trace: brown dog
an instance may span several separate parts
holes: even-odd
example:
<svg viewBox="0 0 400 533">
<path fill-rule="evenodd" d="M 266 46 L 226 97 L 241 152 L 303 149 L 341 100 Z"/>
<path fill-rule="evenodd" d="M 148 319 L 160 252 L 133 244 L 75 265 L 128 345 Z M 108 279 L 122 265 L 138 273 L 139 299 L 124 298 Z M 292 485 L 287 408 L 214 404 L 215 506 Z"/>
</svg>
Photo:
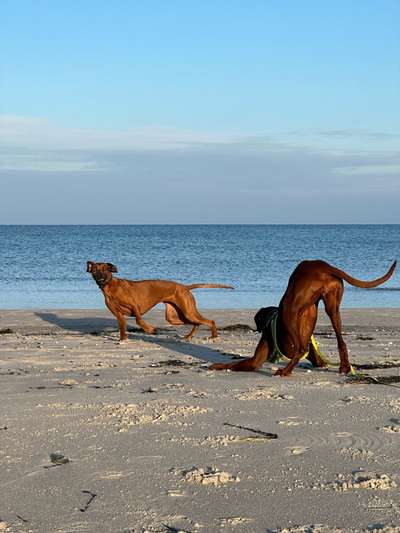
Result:
<svg viewBox="0 0 400 533">
<path fill-rule="evenodd" d="M 183 285 L 173 281 L 157 280 L 150 280 L 134 281 L 115 278 L 111 274 L 117 272 L 117 268 L 112 263 L 95 263 L 88 260 L 87 268 L 104 294 L 106 306 L 114 314 L 118 321 L 120 330 L 120 341 L 127 340 L 125 315 L 135 317 L 137 323 L 146 333 L 155 334 L 157 330 L 143 320 L 142 315 L 161 302 L 166 305 L 166 320 L 173 325 L 191 324 L 193 327 L 189 334 L 185 336 L 187 340 L 191 339 L 201 323 L 207 325 L 211 331 L 211 339 L 218 336 L 215 321 L 204 318 L 197 309 L 195 300 L 190 291 L 197 288 L 223 288 L 234 289 L 230 286 L 219 284 L 201 284 Z"/>
<path fill-rule="evenodd" d="M 396 260 L 392 265 L 387 273 L 382 277 L 372 281 L 360 281 L 323 261 L 303 261 L 296 268 L 289 279 L 288 286 L 279 304 L 277 323 L 277 333 L 276 338 L 279 349 L 291 360 L 286 367 L 277 371 L 276 375 L 285 376 L 289 375 L 302 356 L 309 350 L 308 359 L 316 366 L 325 366 L 310 342 L 317 320 L 318 302 L 323 299 L 326 312 L 330 319 L 336 335 L 340 359 L 340 373 L 348 373 L 351 367 L 349 362 L 347 348 L 341 333 L 341 319 L 339 309 L 343 293 L 343 280 L 356 287 L 367 288 L 376 287 L 389 279 L 395 270 Z M 253 357 L 239 362 L 225 364 L 215 363 L 210 368 L 216 370 L 229 369 L 239 371 L 254 371 L 260 368 L 274 349 L 273 339 L 270 329 L 264 327 L 269 317 L 277 308 L 271 307 L 260 309 L 255 316 L 258 331 L 263 333 Z"/>
</svg>

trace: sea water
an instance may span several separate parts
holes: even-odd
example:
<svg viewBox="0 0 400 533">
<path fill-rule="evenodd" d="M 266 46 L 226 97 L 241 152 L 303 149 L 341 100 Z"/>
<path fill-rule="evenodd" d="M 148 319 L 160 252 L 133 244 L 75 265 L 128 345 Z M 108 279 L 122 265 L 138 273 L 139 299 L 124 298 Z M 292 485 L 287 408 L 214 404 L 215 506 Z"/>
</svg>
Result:
<svg viewBox="0 0 400 533">
<path fill-rule="evenodd" d="M 185 283 L 221 283 L 234 285 L 235 290 L 199 289 L 194 292 L 200 308 L 258 308 L 262 306 L 277 305 L 286 287 L 289 276 L 298 263 L 305 259 L 322 259 L 360 279 L 373 279 L 384 275 L 393 260 L 400 257 L 400 225 L 144 225 L 8 226 L 0 226 L 0 308 L 7 309 L 35 308 L 104 308 L 103 296 L 91 276 L 86 271 L 86 261 L 111 262 L 118 267 L 117 277 L 129 279 L 169 279 Z M 346 284 L 343 307 L 400 307 L 400 272 L 400 268 L 386 284 L 376 289 L 357 289 Z"/>
</svg>

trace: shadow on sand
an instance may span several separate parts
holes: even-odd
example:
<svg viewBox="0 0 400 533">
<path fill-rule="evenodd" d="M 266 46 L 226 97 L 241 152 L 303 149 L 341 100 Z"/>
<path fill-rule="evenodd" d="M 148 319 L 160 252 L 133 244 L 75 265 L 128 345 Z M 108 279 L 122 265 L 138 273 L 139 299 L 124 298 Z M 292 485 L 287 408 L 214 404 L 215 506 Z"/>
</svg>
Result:
<svg viewBox="0 0 400 533">
<path fill-rule="evenodd" d="M 236 354 L 230 354 L 201 344 L 194 344 L 184 340 L 183 337 L 179 336 L 174 328 L 170 326 L 164 327 L 156 325 L 158 333 L 164 334 L 161 338 L 156 335 L 147 335 L 141 328 L 129 326 L 127 329 L 129 340 L 126 346 L 129 350 L 129 342 L 139 340 L 158 345 L 170 351 L 195 358 L 207 363 L 222 362 L 230 362 L 236 359 L 242 359 Z M 118 326 L 116 320 L 112 317 L 108 318 L 96 316 L 78 317 L 59 316 L 55 313 L 43 312 L 37 312 L 34 314 L 44 321 L 57 326 L 62 329 L 78 333 L 96 335 L 109 334 L 118 332 Z M 237 324 L 220 328 L 219 331 L 228 331 L 241 330 L 254 331 L 249 326 L 241 324 Z M 273 374 L 272 369 L 264 367 L 253 374 L 261 374 L 271 377 Z M 298 364 L 299 369 L 306 370 L 312 368 L 308 361 L 303 361 Z M 321 369 L 313 368 L 313 371 L 327 372 L 327 369 Z M 109 336 L 110 340 L 116 341 L 115 336 Z M 285 366 L 284 362 L 277 366 Z M 209 331 L 205 328 L 203 333 Z M 193 363 L 194 367 L 199 363 Z M 218 340 L 215 345 L 218 346 Z"/>
<path fill-rule="evenodd" d="M 67 331 L 72 331 L 78 333 L 94 334 L 109 333 L 115 331 L 118 327 L 116 320 L 111 317 L 110 318 L 100 317 L 78 317 L 59 316 L 55 313 L 45 312 L 35 312 L 35 315 L 42 320 Z"/>
<path fill-rule="evenodd" d="M 231 361 L 234 358 L 238 358 L 234 354 L 225 356 L 220 353 L 218 349 L 213 349 L 205 345 L 193 344 L 184 340 L 176 334 L 176 330 L 170 327 L 157 327 L 158 332 L 164 334 L 168 333 L 172 336 L 168 338 L 161 338 L 144 333 L 141 329 L 129 327 L 128 332 L 129 340 L 126 346 L 129 350 L 129 341 L 139 340 L 159 345 L 169 350 L 210 363 Z M 85 334 L 98 335 L 105 333 L 114 333 L 118 332 L 118 326 L 115 318 L 93 317 L 74 317 L 60 316 L 55 313 L 43 312 L 35 312 L 36 316 L 45 321 L 67 331 Z M 115 336 L 111 338 L 115 341 Z"/>
</svg>

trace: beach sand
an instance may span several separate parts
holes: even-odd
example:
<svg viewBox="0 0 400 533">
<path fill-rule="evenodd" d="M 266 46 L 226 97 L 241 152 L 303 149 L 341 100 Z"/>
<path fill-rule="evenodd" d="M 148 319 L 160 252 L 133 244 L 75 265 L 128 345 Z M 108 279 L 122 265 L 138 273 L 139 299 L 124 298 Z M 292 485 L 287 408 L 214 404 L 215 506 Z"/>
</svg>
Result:
<svg viewBox="0 0 400 533">
<path fill-rule="evenodd" d="M 352 363 L 362 365 L 358 379 L 338 375 L 337 368 L 313 369 L 303 362 L 288 379 L 272 376 L 277 365 L 266 364 L 259 373 L 210 372 L 207 367 L 211 362 L 252 355 L 260 335 L 253 330 L 253 310 L 207 311 L 205 316 L 215 318 L 221 334 L 215 343 L 207 339 L 208 331 L 202 328 L 190 343 L 181 339 L 187 328 L 168 327 L 160 310 L 146 314 L 148 322 L 160 326 L 157 336 L 149 336 L 137 329 L 131 320 L 130 342 L 119 345 L 116 320 L 106 311 L 95 310 L 31 311 L 0 311 L 0 532 L 160 532 L 164 531 L 207 532 L 260 532 L 271 531 L 304 532 L 400 530 L 400 309 L 342 310 L 343 328 Z M 334 361 L 338 362 L 336 341 L 323 311 L 315 333 L 323 351 Z"/>
</svg>

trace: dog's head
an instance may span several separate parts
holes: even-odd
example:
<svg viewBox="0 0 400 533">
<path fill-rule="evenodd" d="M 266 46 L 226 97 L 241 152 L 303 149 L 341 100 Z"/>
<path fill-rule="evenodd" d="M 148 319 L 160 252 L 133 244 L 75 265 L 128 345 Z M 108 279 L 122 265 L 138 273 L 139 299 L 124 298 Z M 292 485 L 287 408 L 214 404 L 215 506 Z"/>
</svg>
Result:
<svg viewBox="0 0 400 533">
<path fill-rule="evenodd" d="M 257 331 L 261 333 L 264 329 L 269 320 L 271 314 L 275 312 L 279 308 L 275 307 L 265 307 L 267 308 L 262 308 L 258 311 L 254 317 L 254 320 L 256 324 Z"/>
<path fill-rule="evenodd" d="M 91 273 L 97 284 L 102 288 L 111 281 L 112 277 L 112 273 L 118 272 L 117 267 L 110 263 L 96 263 L 92 261 L 87 261 L 87 267 L 86 271 Z"/>
</svg>

